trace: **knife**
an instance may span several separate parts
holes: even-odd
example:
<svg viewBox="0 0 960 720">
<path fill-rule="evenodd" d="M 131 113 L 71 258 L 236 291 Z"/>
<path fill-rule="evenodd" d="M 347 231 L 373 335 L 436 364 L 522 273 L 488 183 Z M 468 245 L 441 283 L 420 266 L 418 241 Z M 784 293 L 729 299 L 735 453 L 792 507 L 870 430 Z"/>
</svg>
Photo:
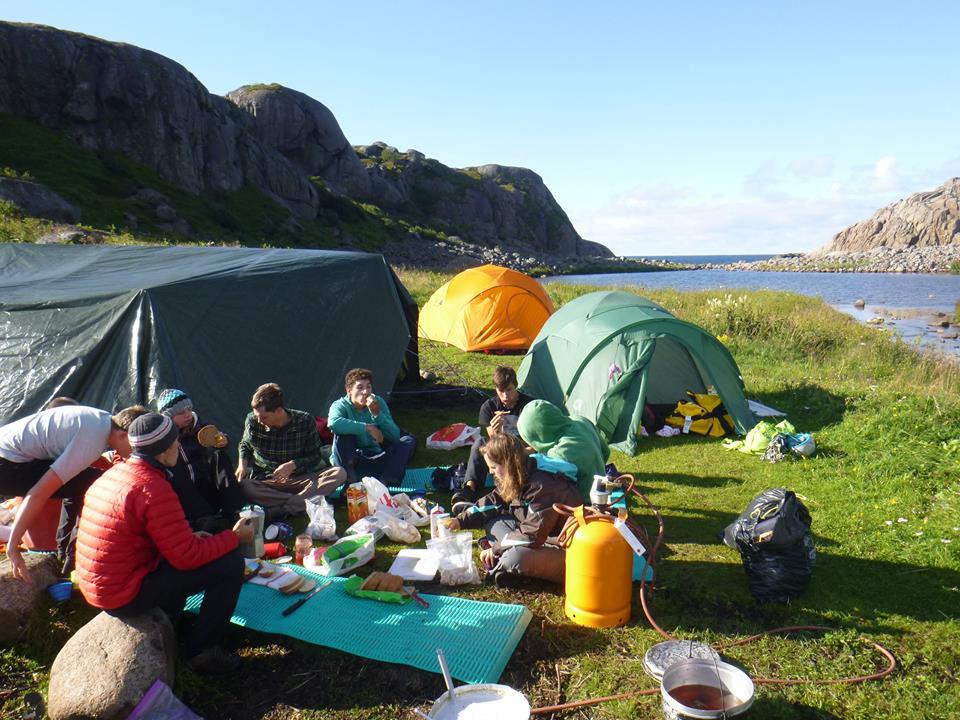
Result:
<svg viewBox="0 0 960 720">
<path fill-rule="evenodd" d="M 298 600 L 282 611 L 282 616 L 286 617 L 291 614 L 305 603 L 311 598 L 327 587 L 332 584 L 332 580 L 328 580 L 327 582 L 320 585 L 310 593 L 304 597 Z"/>
</svg>

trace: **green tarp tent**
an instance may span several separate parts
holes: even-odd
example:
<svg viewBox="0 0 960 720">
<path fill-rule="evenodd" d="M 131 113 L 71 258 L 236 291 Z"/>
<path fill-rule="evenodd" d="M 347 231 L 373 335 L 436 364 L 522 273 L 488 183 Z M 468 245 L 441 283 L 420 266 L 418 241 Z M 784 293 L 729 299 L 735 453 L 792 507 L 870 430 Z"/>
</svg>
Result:
<svg viewBox="0 0 960 720">
<path fill-rule="evenodd" d="M 720 395 L 739 432 L 747 432 L 756 422 L 745 398 L 742 378 L 735 361 L 725 346 L 706 330 L 680 319 L 650 300 L 623 291 L 589 293 L 566 304 L 549 318 L 521 363 L 517 377 L 523 390 L 534 397 L 546 399 L 573 414 L 590 418 L 610 445 L 633 456 L 639 451 L 638 430 L 642 422 L 644 404 L 670 405 L 687 398 L 686 391 L 703 393 L 712 387 Z"/>
<path fill-rule="evenodd" d="M 343 375 L 355 365 L 372 369 L 377 390 L 383 394 L 391 390 L 411 337 L 403 303 L 410 298 L 380 254 L 310 250 L 188 247 L 15 245 L 0 245 L 0 425 L 41 409 L 53 396 L 68 395 L 85 404 L 112 411 L 133 403 L 150 404 L 164 387 L 186 390 L 203 418 L 218 425 L 237 441 L 253 390 L 266 381 L 282 385 L 289 406 L 326 416 L 331 401 L 343 394 Z"/>
</svg>

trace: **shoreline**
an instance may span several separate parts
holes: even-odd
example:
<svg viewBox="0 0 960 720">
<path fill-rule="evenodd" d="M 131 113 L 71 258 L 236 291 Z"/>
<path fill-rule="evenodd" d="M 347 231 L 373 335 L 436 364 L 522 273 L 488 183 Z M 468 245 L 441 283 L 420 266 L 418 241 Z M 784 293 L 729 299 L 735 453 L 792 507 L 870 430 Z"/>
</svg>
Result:
<svg viewBox="0 0 960 720">
<path fill-rule="evenodd" d="M 779 272 L 937 274 L 960 274 L 960 245 L 922 247 L 918 248 L 875 248 L 866 251 L 840 252 L 785 253 L 761 260 L 726 263 L 682 263 L 636 256 L 597 257 L 593 256 L 562 257 L 510 245 L 481 246 L 453 237 L 443 241 L 410 240 L 387 244 L 380 251 L 391 264 L 427 270 L 458 271 L 481 264 L 493 264 L 511 268 L 537 277 L 554 276 L 704 270 Z"/>
<path fill-rule="evenodd" d="M 862 251 L 846 251 L 799 253 L 785 253 L 768 259 L 748 262 L 743 261 L 725 264 L 707 263 L 688 266 L 684 269 L 740 270 L 777 272 L 874 273 L 923 274 L 960 274 L 960 245 L 909 248 L 896 248 L 880 247 Z"/>
</svg>

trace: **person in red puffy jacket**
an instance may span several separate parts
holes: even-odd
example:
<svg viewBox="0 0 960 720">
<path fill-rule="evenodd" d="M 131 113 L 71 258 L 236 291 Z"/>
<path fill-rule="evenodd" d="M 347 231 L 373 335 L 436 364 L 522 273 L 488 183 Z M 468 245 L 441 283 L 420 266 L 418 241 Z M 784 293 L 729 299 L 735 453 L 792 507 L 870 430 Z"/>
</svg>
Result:
<svg viewBox="0 0 960 720">
<path fill-rule="evenodd" d="M 77 571 L 81 592 L 90 604 L 118 617 L 134 616 L 159 606 L 173 619 L 179 615 L 187 597 L 201 591 L 205 592 L 198 619 L 184 650 L 190 666 L 200 673 L 225 673 L 237 668 L 240 659 L 221 650 L 218 643 L 232 615 L 243 581 L 243 561 L 237 546 L 252 539 L 254 527 L 241 519 L 233 528 L 214 535 L 192 531 L 167 476 L 179 457 L 178 428 L 169 417 L 149 412 L 133 421 L 127 432 L 133 452 L 128 460 L 109 469 L 90 486 L 80 518 L 77 542 Z"/>
</svg>

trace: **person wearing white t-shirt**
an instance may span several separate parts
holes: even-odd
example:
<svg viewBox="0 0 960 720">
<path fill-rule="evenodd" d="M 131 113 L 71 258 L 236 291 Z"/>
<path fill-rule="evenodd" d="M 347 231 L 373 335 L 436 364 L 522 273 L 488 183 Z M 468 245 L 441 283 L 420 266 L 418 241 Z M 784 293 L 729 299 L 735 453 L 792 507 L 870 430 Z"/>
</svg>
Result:
<svg viewBox="0 0 960 720">
<path fill-rule="evenodd" d="M 73 563 L 73 548 L 71 539 L 87 488 L 104 470 L 91 467 L 106 449 L 111 448 L 124 459 L 131 451 L 126 431 L 133 419 L 149 411 L 141 406 L 132 406 L 113 416 L 103 410 L 77 405 L 47 409 L 0 427 L 0 496 L 24 496 L 15 517 L 7 547 L 7 554 L 11 564 L 13 577 L 26 581 L 30 580 L 19 547 L 23 535 L 39 516 L 47 499 L 62 499 L 64 512 L 57 532 L 58 556 L 64 563 L 64 572 L 68 573 Z"/>
</svg>

